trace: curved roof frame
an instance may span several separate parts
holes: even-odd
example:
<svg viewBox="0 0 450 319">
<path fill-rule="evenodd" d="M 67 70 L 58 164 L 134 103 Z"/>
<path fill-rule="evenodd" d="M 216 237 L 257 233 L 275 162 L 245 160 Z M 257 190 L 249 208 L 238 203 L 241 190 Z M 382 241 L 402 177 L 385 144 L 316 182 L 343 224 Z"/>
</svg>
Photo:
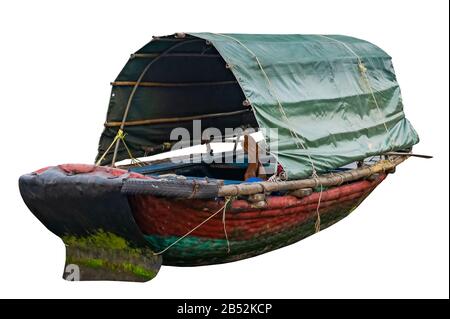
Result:
<svg viewBox="0 0 450 319">
<path fill-rule="evenodd" d="M 408 148 L 418 142 L 417 134 L 405 117 L 399 88 L 389 55 L 369 42 L 350 37 L 331 35 L 263 35 L 192 33 L 156 38 L 134 54 L 114 83 L 106 126 L 100 142 L 99 153 L 104 150 L 108 140 L 112 140 L 119 124 L 127 131 L 132 149 L 142 156 L 142 147 L 157 148 L 156 144 L 167 138 L 167 129 L 157 126 L 170 124 L 169 129 L 197 118 L 213 126 L 226 127 L 237 127 L 242 124 L 256 126 L 269 130 L 277 130 L 276 138 L 263 132 L 272 152 L 286 169 L 290 178 L 299 178 L 308 176 L 315 172 L 324 172 L 372 155 Z M 152 65 L 158 59 L 157 68 L 151 70 L 159 81 L 144 81 L 146 76 L 136 77 L 139 72 L 146 73 L 146 65 Z M 176 79 L 185 81 L 195 76 L 191 82 L 168 84 L 169 74 L 177 74 Z M 127 114 L 125 104 L 132 118 L 120 121 L 118 115 Z M 249 114 L 241 101 L 247 101 L 253 112 Z M 122 90 L 126 85 L 134 82 L 132 91 Z M 122 149 L 117 158 L 128 157 Z M 152 92 L 151 96 L 144 96 L 143 91 Z M 198 48 L 194 43 L 201 43 L 201 53 Z M 145 83 L 147 90 L 138 90 Z M 160 116 L 166 113 L 173 116 Z"/>
</svg>

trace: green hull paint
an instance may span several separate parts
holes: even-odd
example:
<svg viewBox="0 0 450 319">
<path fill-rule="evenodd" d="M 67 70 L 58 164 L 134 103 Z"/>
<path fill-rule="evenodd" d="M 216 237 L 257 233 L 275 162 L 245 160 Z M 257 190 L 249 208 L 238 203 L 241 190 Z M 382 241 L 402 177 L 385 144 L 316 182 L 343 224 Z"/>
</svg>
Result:
<svg viewBox="0 0 450 319">
<path fill-rule="evenodd" d="M 230 252 L 227 251 L 228 245 L 226 239 L 213 239 L 188 236 L 180 241 L 163 253 L 163 265 L 190 266 L 225 263 L 240 260 L 258 255 L 292 244 L 309 236 L 315 234 L 315 225 L 316 219 L 313 218 L 308 221 L 280 232 L 268 235 L 256 236 L 251 239 L 243 241 L 229 241 L 230 247 Z M 170 236 L 170 237 L 151 235 L 144 236 L 149 243 L 152 250 L 156 252 L 161 251 L 176 241 L 178 237 Z M 321 229 L 325 229 L 348 215 L 355 207 L 347 209 L 343 209 L 321 216 Z"/>
</svg>

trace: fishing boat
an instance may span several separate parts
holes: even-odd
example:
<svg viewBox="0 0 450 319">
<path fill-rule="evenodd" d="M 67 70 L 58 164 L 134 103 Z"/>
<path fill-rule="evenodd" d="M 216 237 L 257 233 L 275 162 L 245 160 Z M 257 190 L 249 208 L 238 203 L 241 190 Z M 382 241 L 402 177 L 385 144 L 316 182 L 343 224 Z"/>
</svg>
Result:
<svg viewBox="0 0 450 319">
<path fill-rule="evenodd" d="M 63 239 L 67 250 L 65 277 L 80 280 L 100 279 L 145 281 L 154 277 L 161 265 L 188 266 L 207 265 L 235 261 L 255 256 L 296 242 L 332 225 L 352 212 L 400 164 L 412 155 L 412 148 L 420 139 L 405 115 L 400 92 L 390 56 L 378 47 L 364 40 L 338 35 L 270 35 L 195 33 L 178 33 L 173 35 L 156 37 L 132 55 L 112 85 L 112 90 L 104 130 L 101 135 L 95 164 L 66 164 L 44 168 L 20 177 L 19 184 L 23 199 L 33 214 L 51 231 Z"/>
</svg>

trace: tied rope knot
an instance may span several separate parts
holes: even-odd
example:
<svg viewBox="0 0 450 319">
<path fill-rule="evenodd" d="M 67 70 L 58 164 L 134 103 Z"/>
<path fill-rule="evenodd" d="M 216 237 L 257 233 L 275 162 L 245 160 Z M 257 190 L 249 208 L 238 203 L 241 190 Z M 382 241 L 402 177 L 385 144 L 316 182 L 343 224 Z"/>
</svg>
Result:
<svg viewBox="0 0 450 319">
<path fill-rule="evenodd" d="M 318 187 L 320 184 L 320 190 L 318 202 L 316 209 L 316 216 L 315 229 L 315 233 L 317 233 L 320 231 L 321 227 L 320 207 L 323 191 L 323 185 L 320 181 L 319 177 L 315 168 L 313 168 L 312 177 L 315 181 L 315 183 Z"/>
<path fill-rule="evenodd" d="M 127 134 L 121 129 L 119 129 L 116 135 L 111 143 L 106 150 L 95 164 L 97 166 L 99 166 L 114 145 L 120 141 L 122 141 L 122 142 L 126 149 L 130 158 L 132 164 L 136 164 L 141 167 L 140 161 L 133 156 L 130 149 L 125 141 L 125 138 Z"/>
<path fill-rule="evenodd" d="M 360 59 L 358 62 L 358 66 L 359 70 L 361 73 L 361 74 L 365 74 L 367 72 L 367 68 L 366 67 Z"/>
<path fill-rule="evenodd" d="M 121 139 L 124 140 L 124 139 L 127 134 L 125 133 L 124 132 L 122 129 L 119 129 L 115 138 L 117 141 L 117 139 Z"/>
</svg>

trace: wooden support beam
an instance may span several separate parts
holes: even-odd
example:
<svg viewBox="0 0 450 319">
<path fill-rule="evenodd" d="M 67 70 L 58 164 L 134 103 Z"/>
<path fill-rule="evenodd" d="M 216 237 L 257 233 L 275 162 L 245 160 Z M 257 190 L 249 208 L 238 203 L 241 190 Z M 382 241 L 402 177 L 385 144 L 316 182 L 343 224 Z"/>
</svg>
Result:
<svg viewBox="0 0 450 319">
<path fill-rule="evenodd" d="M 408 158 L 405 156 L 399 156 L 389 160 L 383 160 L 373 165 L 355 169 L 339 173 L 321 175 L 317 178 L 312 178 L 300 180 L 295 180 L 275 183 L 266 181 L 262 182 L 246 183 L 235 185 L 225 185 L 220 187 L 218 195 L 222 197 L 226 196 L 247 195 L 268 192 L 293 190 L 305 188 L 314 188 L 321 185 L 327 187 L 341 185 L 342 183 L 354 181 L 363 178 L 367 177 L 376 173 L 386 172 L 392 169 Z"/>
<path fill-rule="evenodd" d="M 127 121 L 123 123 L 123 126 L 130 126 L 147 125 L 156 124 L 175 123 L 180 122 L 197 120 L 201 119 L 214 118 L 229 116 L 238 115 L 248 113 L 252 110 L 241 110 L 229 112 L 219 113 L 206 114 L 190 116 L 182 117 L 167 118 L 151 119 L 141 120 Z M 104 127 L 121 127 L 122 122 L 106 122 Z"/>
<path fill-rule="evenodd" d="M 188 57 L 207 58 L 221 58 L 221 54 L 193 53 L 170 53 L 172 54 L 167 54 L 163 57 Z M 137 58 L 153 58 L 157 57 L 161 54 L 159 53 L 135 53 L 130 55 L 131 60 L 132 59 Z"/>
<path fill-rule="evenodd" d="M 183 87 L 206 86 L 211 86 L 228 85 L 237 84 L 237 81 L 217 81 L 215 82 L 199 82 L 177 83 L 154 82 L 140 82 L 137 86 L 144 87 Z M 129 81 L 118 81 L 114 82 L 110 82 L 112 86 L 135 86 L 137 82 Z"/>
<path fill-rule="evenodd" d="M 152 36 L 152 41 L 156 41 L 171 42 L 176 42 L 183 41 L 187 39 L 193 39 L 195 38 L 190 36 L 188 37 L 181 38 L 173 37 L 168 37 Z"/>
</svg>

